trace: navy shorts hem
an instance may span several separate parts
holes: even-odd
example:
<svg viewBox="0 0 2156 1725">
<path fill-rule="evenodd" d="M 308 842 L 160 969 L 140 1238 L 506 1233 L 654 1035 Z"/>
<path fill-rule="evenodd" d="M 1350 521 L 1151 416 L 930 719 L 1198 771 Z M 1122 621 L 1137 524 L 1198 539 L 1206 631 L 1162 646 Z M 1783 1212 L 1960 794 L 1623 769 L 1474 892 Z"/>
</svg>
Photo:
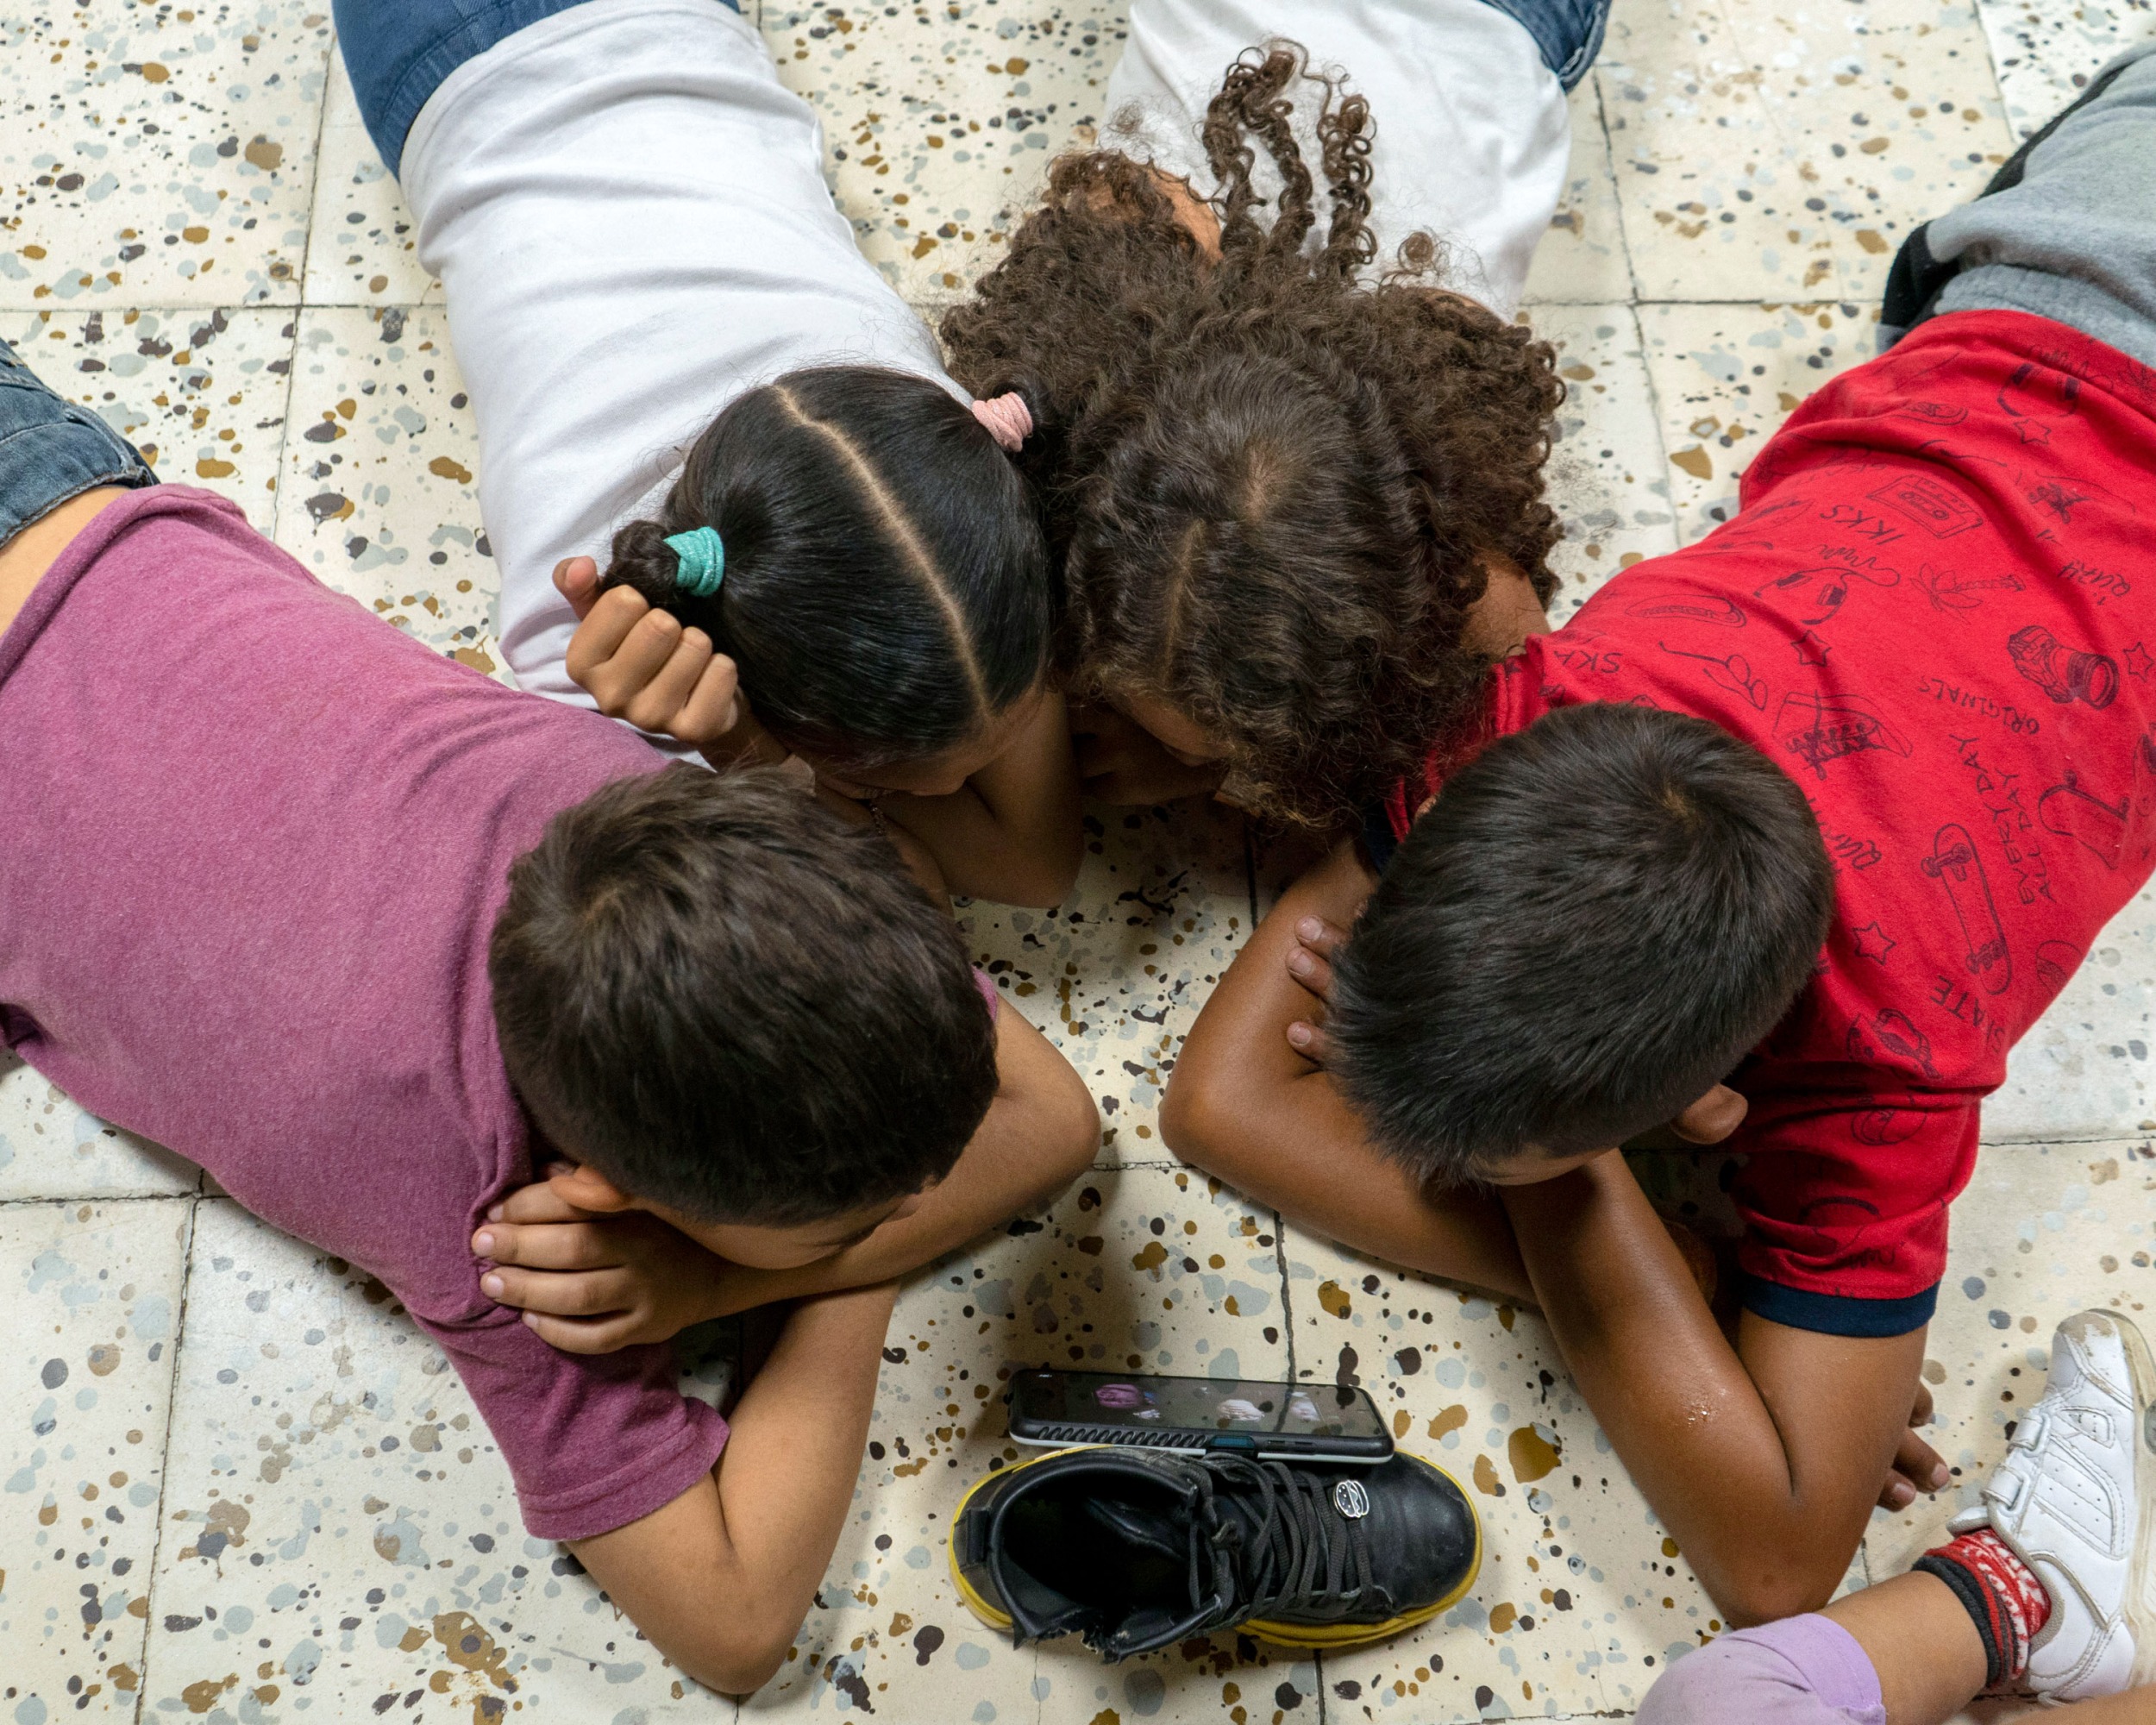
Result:
<svg viewBox="0 0 2156 1725">
<path fill-rule="evenodd" d="M 1871 1299 L 1826 1294 L 1793 1288 L 1748 1275 L 1744 1280 L 1742 1303 L 1745 1308 L 1772 1322 L 1814 1333 L 1850 1337 L 1888 1338 L 1907 1334 L 1927 1325 L 1935 1313 L 1937 1285 L 1914 1295 L 1890 1299 Z"/>
</svg>

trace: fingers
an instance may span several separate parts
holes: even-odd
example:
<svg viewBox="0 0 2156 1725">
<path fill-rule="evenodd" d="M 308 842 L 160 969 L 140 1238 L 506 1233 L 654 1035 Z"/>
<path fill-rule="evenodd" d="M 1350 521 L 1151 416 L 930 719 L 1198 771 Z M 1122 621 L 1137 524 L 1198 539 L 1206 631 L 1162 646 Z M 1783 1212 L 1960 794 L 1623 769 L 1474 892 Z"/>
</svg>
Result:
<svg viewBox="0 0 2156 1725">
<path fill-rule="evenodd" d="M 488 1208 L 487 1221 L 536 1224 L 561 1223 L 584 1220 L 589 1214 L 572 1205 L 557 1195 L 544 1180 L 519 1189 Z M 480 1256 L 492 1256 L 488 1251 L 475 1247 Z"/>
<path fill-rule="evenodd" d="M 1913 1427 L 1919 1427 L 1930 1423 L 1934 1411 L 1934 1399 L 1929 1386 L 1919 1382 L 1908 1423 Z"/>
<path fill-rule="evenodd" d="M 647 1339 L 633 1319 L 624 1314 L 599 1319 L 566 1318 L 527 1312 L 522 1321 L 549 1346 L 561 1352 L 587 1355 L 611 1352 Z"/>
<path fill-rule="evenodd" d="M 491 1221 L 482 1226 L 472 1238 L 474 1255 L 498 1264 L 510 1264 L 550 1271 L 592 1270 L 617 1267 L 625 1262 L 617 1235 L 611 1238 L 606 1226 L 583 1222 L 550 1220 L 537 1226 L 517 1226 L 509 1221 Z"/>
<path fill-rule="evenodd" d="M 572 637 L 565 656 L 565 667 L 579 686 L 592 689 L 591 676 L 616 656 L 630 630 L 653 610 L 649 602 L 631 588 L 622 586 L 610 590 L 590 606 Z"/>
<path fill-rule="evenodd" d="M 672 733 L 682 741 L 699 748 L 720 739 L 734 728 L 739 718 L 738 679 L 736 663 L 727 656 L 712 654 L 706 660 L 692 690 L 671 724 Z M 701 639 L 707 653 L 711 644 L 698 630 L 685 631 L 684 647 L 693 639 Z"/>
<path fill-rule="evenodd" d="M 1336 925 L 1317 916 L 1300 918 L 1296 927 L 1297 939 L 1301 945 L 1329 962 L 1346 939 L 1346 932 Z"/>
<path fill-rule="evenodd" d="M 556 564 L 553 575 L 554 583 L 571 605 L 573 614 L 580 622 L 591 611 L 598 597 L 599 570 L 595 561 L 588 557 L 580 556 L 565 559 Z"/>
<path fill-rule="evenodd" d="M 1297 982 L 1321 1000 L 1328 999 L 1332 981 L 1332 967 L 1326 960 L 1299 944 L 1290 950 L 1286 961 L 1288 969 Z"/>
<path fill-rule="evenodd" d="M 575 1272 L 543 1271 L 503 1267 L 485 1272 L 479 1280 L 482 1293 L 501 1304 L 538 1314 L 569 1317 L 592 1317 L 626 1312 L 636 1304 L 636 1281 L 630 1272 L 612 1269 Z"/>
<path fill-rule="evenodd" d="M 1952 1482 L 1952 1473 L 1941 1457 L 1929 1444 L 1912 1432 L 1905 1433 L 1897 1448 L 1894 1469 L 1920 1489 L 1930 1493 L 1944 1489 Z"/>
<path fill-rule="evenodd" d="M 1294 980 L 1320 1000 L 1329 1000 L 1333 977 L 1332 959 L 1345 938 L 1342 932 L 1331 924 L 1313 916 L 1300 919 L 1296 926 L 1297 943 L 1288 953 L 1286 964 Z"/>
<path fill-rule="evenodd" d="M 699 686 L 716 657 L 711 639 L 700 630 L 686 630 L 671 614 L 655 609 L 628 588 L 615 588 L 602 597 L 573 637 L 565 661 L 573 680 L 592 694 L 601 712 L 653 732 L 669 732 L 695 694 L 705 694 L 703 714 L 728 706 L 733 699 L 731 667 L 705 692 Z M 726 727 L 722 724 L 709 733 L 714 737 Z"/>
<path fill-rule="evenodd" d="M 1288 1026 L 1286 1034 L 1288 1042 L 1296 1053 L 1320 1066 L 1327 1063 L 1329 1045 L 1326 1032 L 1319 1025 L 1306 1020 L 1297 1020 Z"/>
<path fill-rule="evenodd" d="M 1877 1501 L 1881 1507 L 1895 1511 L 1908 1508 L 1921 1493 L 1928 1494 L 1945 1489 L 1952 1481 L 1952 1473 L 1937 1452 L 1913 1432 L 1907 1432 L 1898 1444 L 1894 1461 Z"/>
<path fill-rule="evenodd" d="M 665 655 L 641 688 L 623 691 L 620 716 L 641 730 L 678 736 L 677 724 L 708 668 L 714 662 L 714 649 L 709 637 L 699 629 L 682 629 L 677 621 L 663 612 L 653 612 L 625 640 L 623 657 L 629 666 L 637 665 L 663 649 Z M 654 639 L 645 633 L 663 617 L 666 625 Z"/>
</svg>

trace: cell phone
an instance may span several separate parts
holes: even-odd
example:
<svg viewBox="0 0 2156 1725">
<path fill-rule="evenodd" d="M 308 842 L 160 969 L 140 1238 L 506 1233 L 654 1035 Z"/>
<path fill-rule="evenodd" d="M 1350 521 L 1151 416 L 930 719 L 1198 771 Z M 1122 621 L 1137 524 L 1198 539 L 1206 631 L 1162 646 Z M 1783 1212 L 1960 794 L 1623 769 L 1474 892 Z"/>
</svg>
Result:
<svg viewBox="0 0 2156 1725">
<path fill-rule="evenodd" d="M 1013 1373 L 1009 1397 L 1009 1434 L 1017 1444 L 1049 1448 L 1100 1443 L 1132 1446 L 1178 1453 L 1236 1452 L 1261 1458 L 1376 1465 L 1394 1453 L 1392 1437 L 1367 1391 L 1330 1384 L 1282 1383 L 1195 1377 L 1025 1369 Z"/>
</svg>

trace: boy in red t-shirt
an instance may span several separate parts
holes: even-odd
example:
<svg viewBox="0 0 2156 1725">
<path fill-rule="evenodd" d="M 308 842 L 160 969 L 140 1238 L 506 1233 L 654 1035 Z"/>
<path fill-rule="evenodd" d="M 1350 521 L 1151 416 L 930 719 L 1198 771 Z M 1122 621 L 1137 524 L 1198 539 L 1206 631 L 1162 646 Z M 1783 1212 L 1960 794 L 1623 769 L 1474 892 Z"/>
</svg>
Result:
<svg viewBox="0 0 2156 1725">
<path fill-rule="evenodd" d="M 2156 53 L 2122 60 L 2003 172 L 1990 196 L 1930 226 L 1898 263 L 1888 322 L 1919 327 L 1806 402 L 1745 474 L 1739 516 L 1701 543 L 1619 574 L 1560 631 L 1529 633 L 1494 670 L 1483 732 L 1395 793 L 1368 834 L 1292 888 L 1238 961 L 1188 1040 L 1163 1120 L 1175 1148 L 1264 1202 L 1363 1250 L 1538 1303 L 1597 1417 L 1712 1594 L 1733 1619 L 1774 1618 L 1823 1603 L 1844 1573 L 1875 1496 L 1897 1508 L 1948 1474 L 1908 1427 L 1946 1241 L 1946 1208 L 1971 1174 L 1982 1097 L 2002 1082 L 2007 1051 L 2040 1014 L 2156 859 L 2156 612 L 2147 604 L 2156 423 Z M 1614 1146 L 1668 1120 L 1680 1138 L 1745 1151 L 1742 1313 L 1732 1346 Z"/>
</svg>

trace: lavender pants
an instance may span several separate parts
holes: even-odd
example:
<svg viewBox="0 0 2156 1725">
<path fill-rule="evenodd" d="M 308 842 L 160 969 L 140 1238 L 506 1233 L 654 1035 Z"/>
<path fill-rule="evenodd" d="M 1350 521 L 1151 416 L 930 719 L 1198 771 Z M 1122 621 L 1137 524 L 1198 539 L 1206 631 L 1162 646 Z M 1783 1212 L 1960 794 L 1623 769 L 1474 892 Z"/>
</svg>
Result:
<svg viewBox="0 0 2156 1725">
<path fill-rule="evenodd" d="M 1837 1623 L 1821 1615 L 1808 1615 L 1723 1635 L 1670 1665 L 1648 1694 L 1637 1716 L 1636 1725 L 1886 1725 L 1882 1692 L 1876 1672 L 1857 1641 Z"/>
</svg>

